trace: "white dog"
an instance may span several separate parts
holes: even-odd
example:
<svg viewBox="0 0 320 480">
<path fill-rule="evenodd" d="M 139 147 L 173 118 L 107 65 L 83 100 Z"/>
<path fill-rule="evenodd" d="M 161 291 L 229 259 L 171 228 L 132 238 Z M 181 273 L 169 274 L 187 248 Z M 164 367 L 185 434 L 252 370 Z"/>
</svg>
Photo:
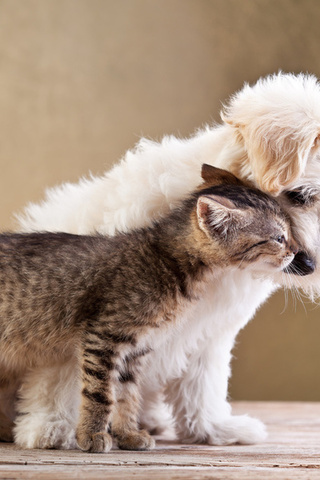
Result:
<svg viewBox="0 0 320 480">
<path fill-rule="evenodd" d="M 303 251 L 296 265 L 303 274 L 312 272 L 319 252 L 319 218 L 317 194 L 320 184 L 320 154 L 318 147 L 320 128 L 320 88 L 315 76 L 279 74 L 258 81 L 253 87 L 247 85 L 232 98 L 222 115 L 223 123 L 200 131 L 188 139 L 165 137 L 160 144 L 142 138 L 134 150 L 128 152 L 120 163 L 102 177 L 82 180 L 77 184 L 66 184 L 48 191 L 42 204 L 28 206 L 20 219 L 20 229 L 26 231 L 36 230 L 63 231 L 81 234 L 97 231 L 111 235 L 118 230 L 126 230 L 148 224 L 174 206 L 201 182 L 201 164 L 206 163 L 227 169 L 243 179 L 248 180 L 263 190 L 279 197 L 292 216 L 296 237 Z M 143 388 L 144 405 L 141 411 L 141 422 L 152 430 L 162 428 L 167 417 L 163 401 L 169 406 L 178 438 L 183 441 L 204 442 L 211 444 L 251 443 L 265 439 L 265 427 L 260 421 L 246 416 L 233 416 L 227 398 L 231 351 L 237 334 L 253 316 L 257 309 L 279 285 L 271 278 L 257 278 L 247 271 L 235 270 L 213 282 L 205 297 L 181 321 L 181 328 L 149 355 Z M 69 363 L 31 371 L 23 378 L 16 381 L 20 385 L 18 411 L 14 432 L 16 442 L 22 447 L 35 448 L 57 447 L 70 448 L 75 446 L 75 427 L 81 388 L 76 361 L 71 351 Z M 314 291 L 320 284 L 317 272 L 305 278 L 283 273 L 283 277 Z"/>
</svg>

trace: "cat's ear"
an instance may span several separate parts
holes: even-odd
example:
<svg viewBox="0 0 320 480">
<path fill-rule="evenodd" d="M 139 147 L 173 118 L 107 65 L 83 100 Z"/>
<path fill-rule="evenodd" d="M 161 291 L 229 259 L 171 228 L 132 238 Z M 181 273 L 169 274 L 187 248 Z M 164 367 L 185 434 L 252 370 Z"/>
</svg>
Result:
<svg viewBox="0 0 320 480">
<path fill-rule="evenodd" d="M 218 185 L 222 184 L 231 185 L 229 184 L 236 185 L 243 184 L 236 176 L 229 172 L 225 170 L 206 164 L 202 165 L 201 173 L 202 179 L 207 183 L 211 185 Z"/>
<path fill-rule="evenodd" d="M 228 198 L 216 195 L 203 195 L 198 198 L 197 205 L 197 215 L 199 226 L 210 239 L 214 233 L 226 238 L 227 234 L 232 234 L 239 226 L 245 224 L 248 220 L 246 211 L 240 209 Z"/>
</svg>

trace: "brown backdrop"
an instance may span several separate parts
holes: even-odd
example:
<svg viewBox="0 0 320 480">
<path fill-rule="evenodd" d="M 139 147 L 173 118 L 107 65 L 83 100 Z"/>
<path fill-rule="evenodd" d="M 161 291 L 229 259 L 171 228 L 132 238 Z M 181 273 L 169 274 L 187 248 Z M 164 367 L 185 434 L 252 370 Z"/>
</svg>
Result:
<svg viewBox="0 0 320 480">
<path fill-rule="evenodd" d="M 158 139 L 167 132 L 186 136 L 206 122 L 218 121 L 221 103 L 245 81 L 253 82 L 262 75 L 282 70 L 295 72 L 308 71 L 320 76 L 320 1 L 314 0 L 0 0 L 0 226 L 1 230 L 13 227 L 12 215 L 28 202 L 41 199 L 44 188 L 65 181 L 74 181 L 90 172 L 101 173 L 115 162 L 142 135 Z M 241 335 L 235 351 L 234 372 L 231 389 L 231 397 L 241 399 L 299 399 L 320 400 L 320 382 L 317 377 L 320 364 L 320 312 L 312 305 L 294 304 L 290 298 L 285 310 L 283 293 L 279 293 L 268 302 Z"/>
</svg>

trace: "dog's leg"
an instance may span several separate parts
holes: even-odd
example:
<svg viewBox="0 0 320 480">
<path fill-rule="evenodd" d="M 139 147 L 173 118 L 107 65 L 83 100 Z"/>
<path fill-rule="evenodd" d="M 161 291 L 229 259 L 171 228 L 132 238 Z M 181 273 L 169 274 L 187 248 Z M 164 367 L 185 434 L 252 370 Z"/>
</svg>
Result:
<svg viewBox="0 0 320 480">
<path fill-rule="evenodd" d="M 194 355 L 190 359 L 189 367 L 182 378 L 173 380 L 169 384 L 167 390 L 167 400 L 172 404 L 177 435 L 180 440 L 195 443 L 206 443 L 214 445 L 224 445 L 238 443 L 249 444 L 261 441 L 267 436 L 264 425 L 258 420 L 245 415 L 241 416 L 232 416 L 231 407 L 227 400 L 228 381 L 230 370 L 229 365 L 231 357 L 231 351 L 234 341 L 234 337 L 219 339 L 219 346 L 216 337 L 212 343 L 208 342 Z"/>
<path fill-rule="evenodd" d="M 23 448 L 56 448 L 67 449 L 76 448 L 75 431 L 77 422 L 81 388 L 76 360 L 57 366 L 31 370 L 26 376 L 19 392 L 19 399 L 17 405 L 17 416 L 14 431 L 14 438 L 16 443 Z"/>
<path fill-rule="evenodd" d="M 194 339 L 194 343 L 189 348 L 188 360 L 178 378 L 173 376 L 167 381 L 166 396 L 167 401 L 172 405 L 177 435 L 182 440 L 187 440 L 195 442 L 205 442 L 210 444 L 257 443 L 265 438 L 265 428 L 261 422 L 248 416 L 232 416 L 231 407 L 227 400 L 230 369 L 231 352 L 238 332 L 242 329 L 254 314 L 256 308 L 266 296 L 266 292 L 270 294 L 276 287 L 269 281 L 250 278 L 246 272 L 238 271 L 219 277 L 219 286 L 213 282 L 181 330 L 179 337 L 180 343 L 184 334 L 185 346 L 190 339 Z M 171 349 L 175 348 L 174 342 Z"/>
<path fill-rule="evenodd" d="M 153 435 L 167 434 L 174 438 L 174 429 L 172 415 L 169 405 L 165 403 L 163 392 L 158 390 L 151 390 L 150 386 L 147 383 L 142 386 L 142 406 L 140 416 L 140 427 L 149 431 Z M 161 389 L 159 385 L 157 389 Z"/>
</svg>

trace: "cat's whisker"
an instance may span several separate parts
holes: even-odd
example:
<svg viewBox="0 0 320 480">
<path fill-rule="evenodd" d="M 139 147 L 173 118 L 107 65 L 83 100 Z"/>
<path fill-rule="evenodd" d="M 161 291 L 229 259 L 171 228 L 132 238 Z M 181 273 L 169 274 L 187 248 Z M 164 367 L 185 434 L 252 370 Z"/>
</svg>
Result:
<svg viewBox="0 0 320 480">
<path fill-rule="evenodd" d="M 282 315 L 287 308 L 288 304 L 288 293 L 287 289 L 284 289 L 284 306 L 281 312 L 280 312 Z"/>
<path fill-rule="evenodd" d="M 294 309 L 295 311 L 296 309 L 296 298 L 295 294 L 294 287 L 292 284 L 291 276 L 285 273 L 282 273 L 283 279 L 284 289 L 284 293 L 286 301 L 286 308 L 288 307 L 289 301 L 289 292 L 291 293 L 292 297 L 292 301 Z M 293 291 L 292 289 L 293 286 Z"/>
<path fill-rule="evenodd" d="M 293 265 L 290 266 L 291 272 L 290 274 L 282 272 L 282 276 L 285 294 L 288 298 L 288 292 L 290 291 L 292 298 L 293 308 L 296 313 L 297 307 L 297 300 L 302 306 L 306 314 L 305 300 L 306 298 L 302 290 L 300 290 L 298 286 L 293 281 L 291 275 L 295 274 L 295 279 L 299 278 L 298 279 L 298 283 L 301 276 L 297 268 Z"/>
</svg>

